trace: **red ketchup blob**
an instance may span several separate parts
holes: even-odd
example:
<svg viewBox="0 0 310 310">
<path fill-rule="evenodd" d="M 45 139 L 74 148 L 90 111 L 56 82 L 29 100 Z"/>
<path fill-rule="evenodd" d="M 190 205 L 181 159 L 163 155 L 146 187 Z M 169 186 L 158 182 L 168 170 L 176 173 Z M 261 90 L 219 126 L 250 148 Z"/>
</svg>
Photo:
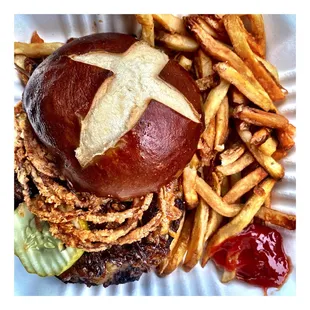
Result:
<svg viewBox="0 0 310 310">
<path fill-rule="evenodd" d="M 239 234 L 226 240 L 221 244 L 212 250 L 212 258 L 216 265 L 230 271 L 236 270 L 236 278 L 251 284 L 259 286 L 265 289 L 272 287 L 278 288 L 285 282 L 290 270 L 290 265 L 282 244 L 282 237 L 279 232 L 267 226 L 256 224 L 252 224 Z"/>
</svg>

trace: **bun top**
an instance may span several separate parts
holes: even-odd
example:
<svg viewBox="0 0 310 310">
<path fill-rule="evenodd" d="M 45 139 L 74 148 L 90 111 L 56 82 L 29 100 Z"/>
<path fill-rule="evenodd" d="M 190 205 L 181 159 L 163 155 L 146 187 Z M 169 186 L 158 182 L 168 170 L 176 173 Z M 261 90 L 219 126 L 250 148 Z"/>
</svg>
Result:
<svg viewBox="0 0 310 310">
<path fill-rule="evenodd" d="M 164 53 L 129 35 L 112 33 L 104 33 L 91 35 L 74 40 L 63 46 L 41 63 L 30 78 L 23 95 L 23 105 L 32 126 L 39 140 L 57 157 L 61 171 L 75 191 L 91 192 L 99 196 L 126 199 L 144 195 L 150 192 L 154 192 L 180 174 L 195 152 L 202 127 L 200 120 L 200 92 L 189 73 Z"/>
</svg>

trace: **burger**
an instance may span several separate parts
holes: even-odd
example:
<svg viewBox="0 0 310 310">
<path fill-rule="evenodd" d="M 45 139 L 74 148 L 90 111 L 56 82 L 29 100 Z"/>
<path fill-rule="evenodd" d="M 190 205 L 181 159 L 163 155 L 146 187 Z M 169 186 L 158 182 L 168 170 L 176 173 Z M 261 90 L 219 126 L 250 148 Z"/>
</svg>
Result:
<svg viewBox="0 0 310 310">
<path fill-rule="evenodd" d="M 182 226 L 185 207 L 182 191 L 181 174 L 195 153 L 200 135 L 203 129 L 200 121 L 201 105 L 200 91 L 189 73 L 175 61 L 162 51 L 154 48 L 130 35 L 115 33 L 99 33 L 75 39 L 62 46 L 38 65 L 31 75 L 23 93 L 22 102 L 15 107 L 15 206 L 15 252 L 28 272 L 35 273 L 41 276 L 56 276 L 65 283 L 84 283 L 88 286 L 118 284 L 138 280 L 142 274 L 155 268 L 167 257 Z"/>
</svg>

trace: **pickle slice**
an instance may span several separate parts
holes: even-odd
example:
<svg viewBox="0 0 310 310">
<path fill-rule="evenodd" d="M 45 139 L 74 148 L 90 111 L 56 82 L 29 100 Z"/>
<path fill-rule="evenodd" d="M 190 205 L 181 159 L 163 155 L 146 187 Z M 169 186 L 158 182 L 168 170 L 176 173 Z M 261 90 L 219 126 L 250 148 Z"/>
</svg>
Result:
<svg viewBox="0 0 310 310">
<path fill-rule="evenodd" d="M 84 252 L 83 250 L 64 246 L 60 240 L 53 237 L 49 231 L 49 226 L 47 222 L 38 220 L 28 209 L 25 203 L 21 203 L 15 211 L 14 214 L 14 253 L 18 257 L 28 273 L 34 273 L 42 277 L 59 275 L 69 268 L 81 257 Z M 85 227 L 86 224 L 79 223 Z"/>
</svg>

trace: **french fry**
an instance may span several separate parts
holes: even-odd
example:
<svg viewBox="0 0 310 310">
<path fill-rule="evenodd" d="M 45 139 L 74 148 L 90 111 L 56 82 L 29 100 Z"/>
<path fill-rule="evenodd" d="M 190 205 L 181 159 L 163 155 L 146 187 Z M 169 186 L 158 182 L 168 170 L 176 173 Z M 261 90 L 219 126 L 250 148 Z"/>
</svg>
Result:
<svg viewBox="0 0 310 310">
<path fill-rule="evenodd" d="M 221 215 L 213 209 L 209 207 L 209 215 L 207 227 L 204 238 L 204 242 L 206 242 L 214 233 L 218 228 L 222 222 L 223 218 L 223 216 Z M 225 192 L 228 188 L 228 181 L 226 177 L 223 178 L 222 182 L 219 181 L 219 178 L 216 173 L 212 173 L 213 186 L 212 187 L 216 194 L 220 196 L 221 192 Z"/>
<path fill-rule="evenodd" d="M 289 230 L 295 230 L 296 228 L 296 216 L 294 215 L 289 215 L 279 211 L 269 208 L 265 207 L 262 207 L 256 214 L 255 216 L 265 221 L 278 226 L 285 228 Z"/>
<path fill-rule="evenodd" d="M 226 15 L 224 14 L 215 14 L 215 18 L 216 16 L 217 18 L 221 19 Z"/>
<path fill-rule="evenodd" d="M 30 43 L 44 43 L 44 40 L 38 35 L 37 31 L 34 31 L 31 37 Z"/>
<path fill-rule="evenodd" d="M 265 142 L 261 144 L 258 148 L 261 152 L 268 156 L 269 156 L 273 155 L 277 148 L 278 142 L 274 137 L 269 137 Z"/>
<path fill-rule="evenodd" d="M 195 215 L 191 236 L 188 247 L 187 253 L 185 257 L 183 265 L 183 269 L 188 272 L 197 264 L 201 257 L 203 251 L 204 245 L 204 238 L 207 228 L 208 219 L 209 215 L 209 206 L 205 203 L 203 199 L 200 199 L 199 204 L 196 210 Z"/>
<path fill-rule="evenodd" d="M 221 223 L 223 218 L 223 216 L 216 212 L 214 209 L 210 208 L 209 213 L 209 218 L 207 226 L 207 229 L 204 238 L 204 242 L 206 242 L 214 233 L 217 230 Z"/>
<path fill-rule="evenodd" d="M 215 15 L 207 14 L 203 14 L 198 16 L 204 21 L 211 27 L 214 29 L 219 39 L 224 42 L 230 43 L 228 35 L 223 23 L 223 19 L 221 18 L 216 17 Z"/>
<path fill-rule="evenodd" d="M 221 280 L 222 283 L 227 283 L 236 278 L 236 270 L 230 271 L 229 271 L 225 269 L 224 268 L 223 274 Z"/>
<path fill-rule="evenodd" d="M 236 278 L 236 269 L 232 270 L 232 271 L 225 269 L 224 269 L 221 280 L 222 283 L 227 283 Z M 241 253 L 237 252 L 236 253 L 229 256 L 229 262 L 234 265 L 237 265 L 237 262 L 240 254 Z"/>
<path fill-rule="evenodd" d="M 195 212 L 192 212 L 186 216 L 182 229 L 180 236 L 176 245 L 168 257 L 169 261 L 166 267 L 159 276 L 165 276 L 173 272 L 181 263 L 187 250 L 188 245 L 190 238 L 193 225 L 194 218 Z"/>
<path fill-rule="evenodd" d="M 263 127 L 254 133 L 250 141 L 250 143 L 256 146 L 260 146 L 262 144 L 267 141 L 267 140 L 270 136 L 270 130 L 267 128 Z"/>
<path fill-rule="evenodd" d="M 193 60 L 189 59 L 183 55 L 182 54 L 179 60 L 179 64 L 186 70 L 189 71 L 191 69 L 192 65 L 192 61 Z"/>
<path fill-rule="evenodd" d="M 233 85 L 243 94 L 251 101 L 266 111 L 275 110 L 274 106 L 270 98 L 262 92 L 243 75 L 241 74 L 235 69 L 227 63 L 220 62 L 213 66 L 214 70 L 220 75 L 220 77 L 226 80 Z"/>
<path fill-rule="evenodd" d="M 211 166 L 210 165 L 214 157 L 214 151 L 215 131 L 215 116 L 211 121 L 209 126 L 202 134 L 198 144 L 198 149 L 201 157 L 201 161 L 203 165 L 207 166 Z"/>
<path fill-rule="evenodd" d="M 255 160 L 251 153 L 247 151 L 238 159 L 232 163 L 224 166 L 218 166 L 216 167 L 216 171 L 220 172 L 222 174 L 227 176 L 230 175 L 237 173 L 241 171 L 246 167 L 251 164 Z"/>
<path fill-rule="evenodd" d="M 220 191 L 216 191 L 217 194 L 222 196 L 223 198 L 226 195 L 230 188 L 229 181 L 228 177 L 226 176 L 225 175 L 222 179 L 221 186 L 219 190 Z"/>
<path fill-rule="evenodd" d="M 278 161 L 284 158 L 288 155 L 287 151 L 286 151 L 282 149 L 278 149 L 272 154 L 272 158 L 277 161 Z"/>
<path fill-rule="evenodd" d="M 216 121 L 214 116 L 213 119 L 212 118 L 208 127 L 202 134 L 202 138 L 205 140 L 207 145 L 209 149 L 213 150 L 214 148 L 215 139 L 216 131 Z"/>
<path fill-rule="evenodd" d="M 275 184 L 276 180 L 269 178 L 262 182 L 259 186 L 260 190 L 258 192 L 261 194 L 254 193 L 241 210 L 230 222 L 219 229 L 213 236 L 207 244 L 207 246 L 202 258 L 201 265 L 203 268 L 207 262 L 212 255 L 212 249 L 214 248 L 230 237 L 234 236 L 241 232 L 251 221 L 255 215 L 259 210 L 263 204 L 266 198 L 271 191 Z"/>
<path fill-rule="evenodd" d="M 230 87 L 231 101 L 236 104 L 240 104 L 247 105 L 249 101 L 248 98 L 243 95 L 235 86 L 232 86 Z"/>
<path fill-rule="evenodd" d="M 169 48 L 176 51 L 191 52 L 192 52 L 196 51 L 199 47 L 198 43 L 193 39 L 191 37 L 178 34 L 170 34 L 163 31 L 158 31 L 160 32 L 156 32 L 155 37 L 156 41 L 158 41 L 162 43 Z"/>
<path fill-rule="evenodd" d="M 291 137 L 294 137 L 296 133 L 296 127 L 294 125 L 290 124 L 289 124 L 287 128 L 286 129 L 286 130 Z"/>
<path fill-rule="evenodd" d="M 264 207 L 267 208 L 271 208 L 271 194 L 270 192 L 266 199 L 264 203 Z"/>
<path fill-rule="evenodd" d="M 252 163 L 244 169 L 241 172 L 242 177 L 248 176 L 247 175 L 255 170 L 260 167 L 261 167 L 259 163 L 256 161 L 255 161 Z"/>
<path fill-rule="evenodd" d="M 178 33 L 177 34 L 187 35 L 187 32 L 184 24 L 182 19 L 178 17 L 171 14 L 152 14 L 153 17 L 155 21 L 159 23 L 162 27 L 172 34 Z"/>
<path fill-rule="evenodd" d="M 19 55 L 14 55 L 14 63 L 17 71 L 18 71 L 20 79 L 21 79 L 24 85 L 26 85 L 30 77 L 35 69 L 38 65 L 34 60 L 24 55 L 17 54 Z"/>
<path fill-rule="evenodd" d="M 284 174 L 284 169 L 282 165 L 275 161 L 273 157 L 266 155 L 263 153 L 257 148 L 249 143 L 247 145 L 252 154 L 255 158 L 268 172 L 272 177 L 276 179 L 280 179 L 283 178 Z"/>
<path fill-rule="evenodd" d="M 239 173 L 233 174 L 226 178 L 229 178 L 230 188 L 231 188 L 238 182 L 242 179 L 242 175 L 241 172 L 237 172 Z M 240 203 L 240 199 L 239 198 L 234 202 L 236 203 Z M 224 197 L 223 198 L 224 200 Z"/>
<path fill-rule="evenodd" d="M 296 228 L 296 215 L 291 214 L 287 214 L 285 213 L 271 208 L 270 203 L 271 192 L 269 192 L 267 196 L 263 206 L 260 209 L 255 215 L 255 220 L 260 223 L 264 223 L 267 222 L 274 225 L 290 230 L 295 230 Z M 242 204 L 238 204 L 234 203 L 229 205 L 234 206 L 240 208 L 240 211 L 246 205 Z"/>
<path fill-rule="evenodd" d="M 203 27 L 204 23 L 199 16 L 191 16 L 186 18 L 184 18 L 190 30 L 192 31 L 198 42 L 200 42 L 201 48 L 208 54 L 220 61 L 226 61 L 230 63 L 233 67 L 240 71 L 245 72 L 254 79 L 255 79 L 251 72 L 245 65 L 238 55 L 236 54 L 230 49 L 225 45 L 219 41 L 214 39 Z"/>
<path fill-rule="evenodd" d="M 197 77 L 201 78 L 209 76 L 214 74 L 213 65 L 213 63 L 210 57 L 205 54 L 202 50 L 203 49 L 198 49 L 198 50 L 194 59 L 195 64 L 195 68 Z"/>
<path fill-rule="evenodd" d="M 28 43 L 14 42 L 14 55 L 21 54 L 31 58 L 38 58 L 48 56 L 54 52 L 64 44 L 62 43 L 55 42 L 51 43 Z"/>
<path fill-rule="evenodd" d="M 257 55 L 255 55 L 255 57 L 257 60 L 257 61 L 261 63 L 265 68 L 273 77 L 278 83 L 280 82 L 279 77 L 279 75 L 276 67 L 274 66 L 266 60 L 262 58 Z"/>
<path fill-rule="evenodd" d="M 289 151 L 295 144 L 293 137 L 295 136 L 296 132 L 296 128 L 294 125 L 290 124 L 284 129 L 286 130 L 277 130 L 277 136 L 279 143 L 280 148 L 285 151 Z"/>
<path fill-rule="evenodd" d="M 265 127 L 264 127 L 253 133 L 252 139 L 251 137 L 250 143 L 256 146 L 259 146 L 263 144 L 270 138 L 271 130 Z"/>
<path fill-rule="evenodd" d="M 26 71 L 25 62 L 27 58 L 25 55 L 14 55 L 14 61 L 15 67 L 18 72 L 18 75 L 21 81 L 24 86 L 28 83 L 29 77 L 29 73 Z"/>
<path fill-rule="evenodd" d="M 181 234 L 182 229 L 184 224 L 186 213 L 184 212 L 180 221 L 179 226 L 177 231 L 173 237 L 173 240 L 170 245 L 170 252 L 171 254 L 177 244 L 178 241 Z M 169 258 L 169 254 L 165 259 L 162 260 L 160 264 L 156 267 L 156 273 L 159 275 L 161 275 L 167 266 L 169 262 L 170 256 Z"/>
<path fill-rule="evenodd" d="M 25 61 L 27 57 L 24 55 L 14 55 L 14 62 L 15 66 L 19 68 L 19 69 L 26 70 L 25 65 Z"/>
<path fill-rule="evenodd" d="M 252 172 L 247 175 L 234 184 L 228 192 L 223 198 L 223 200 L 229 204 L 232 204 L 239 201 L 237 200 L 253 188 L 258 184 L 265 178 L 269 175 L 268 174 L 262 167 L 259 167 Z"/>
<path fill-rule="evenodd" d="M 251 71 L 244 63 L 238 55 L 222 43 L 216 40 L 203 29 L 200 18 L 198 17 L 193 17 L 189 18 L 185 18 L 187 24 L 189 28 L 194 35 L 204 51 L 212 56 L 217 60 L 227 62 L 228 67 L 232 67 L 234 70 L 230 70 L 229 75 L 223 73 L 227 68 L 225 67 L 216 68 L 222 72 L 223 78 L 226 75 L 226 80 L 233 80 L 235 83 L 230 82 L 235 85 L 243 94 L 256 104 L 266 111 L 268 111 L 274 107 L 270 98 L 266 92 L 256 79 Z M 245 93 L 241 90 L 246 90 L 246 93 Z M 246 83 L 246 87 L 242 85 Z M 237 84 L 236 81 L 236 75 L 237 77 Z"/>
<path fill-rule="evenodd" d="M 197 170 L 199 163 L 199 161 L 196 155 L 194 155 L 189 165 L 184 169 L 183 174 L 183 185 L 184 197 L 187 205 L 187 209 L 192 209 L 196 208 L 199 203 L 198 195 L 197 194 L 195 190 L 195 183 L 197 174 Z"/>
<path fill-rule="evenodd" d="M 246 149 L 246 146 L 240 142 L 236 142 L 228 149 L 227 149 L 219 155 L 219 157 L 221 161 L 221 165 L 224 166 L 231 164 L 240 158 L 244 153 Z"/>
<path fill-rule="evenodd" d="M 251 32 L 253 33 L 254 39 L 255 40 L 249 40 L 250 35 L 246 38 L 251 48 L 255 53 L 264 58 L 265 58 L 266 52 L 266 40 L 265 29 L 264 25 L 263 16 L 259 14 L 251 14 L 247 16 L 251 24 Z"/>
<path fill-rule="evenodd" d="M 218 213 L 224 216 L 228 217 L 232 217 L 239 213 L 240 209 L 241 208 L 231 206 L 224 201 L 223 200 L 220 196 L 216 194 L 208 184 L 201 178 L 197 176 L 196 180 L 196 184 L 195 188 L 200 197 L 205 200 L 206 203 Z"/>
<path fill-rule="evenodd" d="M 289 123 L 287 119 L 283 116 L 278 114 L 267 112 L 258 109 L 247 107 L 249 106 L 242 106 L 240 105 L 235 108 L 233 113 L 233 117 L 236 118 L 240 119 L 248 123 L 253 124 L 257 126 L 265 126 L 269 128 L 286 129 Z"/>
<path fill-rule="evenodd" d="M 225 96 L 220 106 L 216 115 L 216 127 L 215 144 L 214 149 L 219 152 L 223 151 L 225 147 L 225 143 L 228 136 L 229 130 L 229 107 L 228 100 L 227 96 Z"/>
<path fill-rule="evenodd" d="M 292 148 L 293 148 L 295 144 L 294 140 L 290 134 L 285 130 L 277 130 L 277 136 L 279 143 L 279 145 L 283 150 L 288 151 Z"/>
<path fill-rule="evenodd" d="M 212 75 L 206 76 L 196 80 L 196 83 L 200 91 L 204 91 L 214 87 L 218 85 L 217 80 L 214 74 Z"/>
<path fill-rule="evenodd" d="M 286 93 L 283 88 L 273 77 L 259 61 L 255 57 L 255 55 L 252 51 L 247 41 L 247 32 L 239 16 L 233 15 L 227 15 L 223 18 L 224 24 L 234 48 L 235 51 L 252 71 L 254 75 L 266 91 L 270 97 L 274 101 L 281 100 L 285 98 Z"/>
<path fill-rule="evenodd" d="M 136 19 L 139 24 L 141 24 L 142 28 L 141 39 L 147 42 L 150 46 L 154 46 L 155 45 L 154 36 L 154 22 L 152 14 L 136 14 Z"/>
<path fill-rule="evenodd" d="M 235 126 L 237 127 L 237 131 L 239 135 L 242 140 L 246 145 L 254 157 L 258 162 L 273 178 L 277 179 L 281 179 L 284 175 L 284 169 L 282 165 L 277 162 L 270 156 L 268 156 L 263 153 L 255 146 L 250 143 L 252 136 L 251 132 L 246 130 L 241 130 L 240 127 L 240 123 Z"/>
<path fill-rule="evenodd" d="M 201 16 L 199 16 L 199 20 L 200 26 L 203 30 L 204 31 L 211 36 L 216 39 L 220 40 L 220 35 L 216 32 L 214 28 L 209 25 Z M 196 16 L 188 16 L 187 18 L 188 20 L 193 18 L 195 21 Z"/>
<path fill-rule="evenodd" d="M 221 80 L 219 85 L 217 86 L 209 92 L 208 96 L 204 104 L 203 110 L 204 114 L 205 128 L 207 129 L 210 123 L 211 119 L 213 119 L 215 116 L 222 102 L 227 94 L 229 87 L 230 84 L 224 80 Z"/>
<path fill-rule="evenodd" d="M 221 196 L 221 190 L 223 178 L 220 177 L 217 173 L 213 171 L 211 174 L 211 181 L 210 179 L 209 184 L 212 188 L 215 193 L 219 196 Z"/>
</svg>

